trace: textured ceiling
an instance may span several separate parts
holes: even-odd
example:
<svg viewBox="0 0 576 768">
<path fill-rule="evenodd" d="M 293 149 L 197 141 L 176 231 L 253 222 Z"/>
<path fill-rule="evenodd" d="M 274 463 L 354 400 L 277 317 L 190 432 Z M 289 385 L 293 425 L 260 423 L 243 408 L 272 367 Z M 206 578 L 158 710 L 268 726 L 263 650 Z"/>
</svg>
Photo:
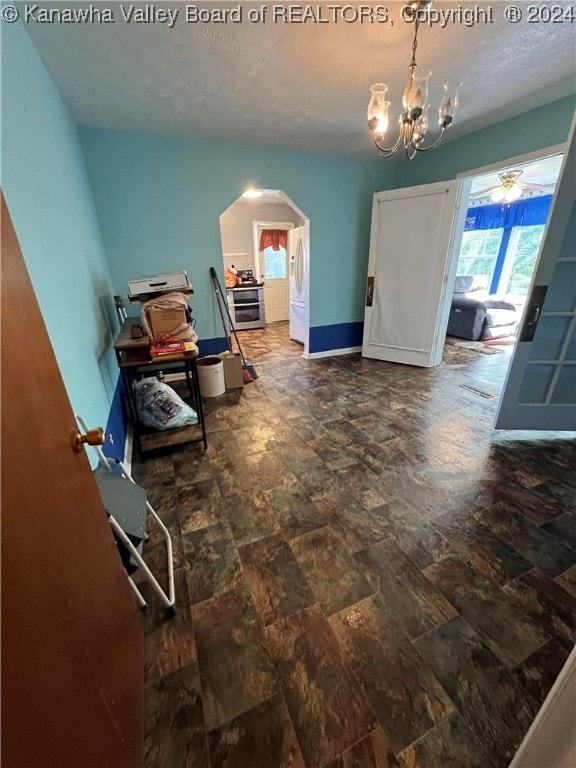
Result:
<svg viewBox="0 0 576 768">
<path fill-rule="evenodd" d="M 376 4 L 214 2 L 196 6 L 213 12 L 234 9 L 242 10 L 242 23 L 186 22 L 186 2 L 132 4 L 136 8 L 180 12 L 172 28 L 159 22 L 149 23 L 123 20 L 131 3 L 92 3 L 93 8 L 113 11 L 115 23 L 40 23 L 28 18 L 27 30 L 78 124 L 136 131 L 184 135 L 347 154 L 375 154 L 365 121 L 370 84 L 381 81 L 388 83 L 393 121 L 397 119 L 411 51 L 413 28 L 399 17 L 404 3 L 388 3 L 391 24 L 352 21 L 359 7 L 376 8 Z M 574 25 L 567 23 L 511 23 L 504 18 L 505 3 L 495 2 L 467 6 L 492 12 L 492 23 L 484 21 L 468 27 L 463 23 L 419 27 L 418 65 L 432 69 L 430 94 L 431 114 L 436 114 L 444 80 L 462 79 L 460 107 L 447 138 L 454 138 L 562 97 L 575 91 Z M 90 8 L 88 3 L 39 3 L 39 8 Z M 317 22 L 284 21 L 288 14 L 301 17 L 310 8 Z M 265 21 L 249 21 L 249 12 L 268 6 Z M 433 7 L 439 11 L 457 11 L 461 4 L 438 2 Z M 563 9 L 574 4 L 556 3 Z"/>
</svg>

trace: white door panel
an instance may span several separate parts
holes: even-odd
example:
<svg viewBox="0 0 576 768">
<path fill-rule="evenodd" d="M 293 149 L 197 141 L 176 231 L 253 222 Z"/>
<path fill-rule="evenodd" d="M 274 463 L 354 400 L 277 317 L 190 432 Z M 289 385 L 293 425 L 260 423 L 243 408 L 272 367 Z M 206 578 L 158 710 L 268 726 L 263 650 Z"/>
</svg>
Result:
<svg viewBox="0 0 576 768">
<path fill-rule="evenodd" d="M 446 285 L 449 273 L 455 259 L 451 235 L 456 204 L 457 183 L 452 181 L 375 194 L 374 199 L 368 275 L 368 286 L 362 356 L 395 362 L 430 367 L 440 363 L 449 307 L 446 295 Z"/>
<path fill-rule="evenodd" d="M 500 402 L 495 427 L 501 429 L 576 430 L 576 177 L 575 118 L 573 122 L 555 194 L 544 235 L 520 332 Z"/>
<path fill-rule="evenodd" d="M 276 322 L 288 319 L 289 313 L 289 306 L 288 289 L 287 280 L 267 280 L 264 287 L 265 306 L 267 323 Z"/>
<path fill-rule="evenodd" d="M 266 323 L 276 323 L 282 320 L 288 320 L 288 282 L 285 280 L 267 280 L 264 286 L 264 305 L 266 308 Z"/>
</svg>

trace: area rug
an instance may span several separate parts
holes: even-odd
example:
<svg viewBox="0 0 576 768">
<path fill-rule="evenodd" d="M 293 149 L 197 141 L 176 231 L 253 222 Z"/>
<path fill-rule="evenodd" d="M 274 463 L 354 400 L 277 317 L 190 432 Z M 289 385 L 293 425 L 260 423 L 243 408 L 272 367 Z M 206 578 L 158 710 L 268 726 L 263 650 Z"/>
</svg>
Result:
<svg viewBox="0 0 576 768">
<path fill-rule="evenodd" d="M 450 347 L 454 347 L 458 349 L 465 349 L 488 355 L 500 353 L 504 351 L 493 343 L 491 344 L 487 344 L 483 341 L 469 341 L 452 337 L 446 337 L 445 346 Z"/>
<path fill-rule="evenodd" d="M 481 342 L 488 346 L 511 346 L 515 344 L 516 340 L 516 336 L 507 336 L 505 337 L 499 337 L 491 339 L 487 339 Z"/>
</svg>

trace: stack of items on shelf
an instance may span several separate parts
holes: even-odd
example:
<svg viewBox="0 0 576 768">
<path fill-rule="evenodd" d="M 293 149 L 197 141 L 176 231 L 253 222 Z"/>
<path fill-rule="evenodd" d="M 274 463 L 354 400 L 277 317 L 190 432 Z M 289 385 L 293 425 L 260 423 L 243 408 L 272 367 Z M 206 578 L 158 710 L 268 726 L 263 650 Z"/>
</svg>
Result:
<svg viewBox="0 0 576 768">
<path fill-rule="evenodd" d="M 141 303 L 140 319 L 142 323 L 132 325 L 131 335 L 134 340 L 146 336 L 150 344 L 149 351 L 151 358 L 164 360 L 177 359 L 183 354 L 190 353 L 199 354 L 196 342 L 198 337 L 193 326 L 192 311 L 188 304 L 189 297 L 194 293 L 186 271 L 137 278 L 128 282 L 130 303 Z M 124 310 L 124 317 L 120 316 L 123 321 L 127 318 Z"/>
<path fill-rule="evenodd" d="M 182 354 L 193 352 L 197 354 L 198 350 L 197 346 L 194 342 L 190 341 L 162 342 L 161 341 L 155 342 L 153 341 L 150 346 L 150 355 L 153 360 L 165 360 L 178 359 Z"/>
<path fill-rule="evenodd" d="M 135 279 L 128 282 L 130 303 L 140 303 L 140 325 L 133 324 L 131 328 L 131 339 L 142 338 L 145 343 L 148 361 L 154 364 L 169 362 L 184 362 L 185 357 L 195 358 L 199 352 L 196 343 L 198 337 L 193 326 L 192 312 L 188 302 L 193 290 L 185 271 Z M 177 394 L 175 390 L 163 381 L 163 370 L 153 375 L 146 375 L 146 369 L 153 374 L 155 369 L 147 369 L 146 363 L 141 369 L 136 371 L 136 378 L 129 387 L 134 399 L 135 412 L 141 424 L 154 430 L 166 432 L 200 424 L 199 413 Z M 190 366 L 186 367 L 190 399 L 199 408 L 199 397 L 194 397 Z M 204 428 L 202 423 L 203 440 L 206 445 Z"/>
<path fill-rule="evenodd" d="M 192 318 L 187 296 L 182 292 L 172 291 L 149 299 L 142 304 L 140 314 L 142 327 L 148 336 L 156 345 L 182 342 L 195 343 L 198 337 L 191 324 Z"/>
<path fill-rule="evenodd" d="M 137 278 L 128 282 L 129 293 L 128 297 L 131 303 L 141 303 L 140 319 L 143 332 L 155 345 L 179 342 L 190 342 L 194 344 L 198 339 L 193 327 L 192 311 L 188 304 L 189 298 L 194 292 L 186 271 Z M 185 351 L 198 351 L 193 347 Z"/>
</svg>

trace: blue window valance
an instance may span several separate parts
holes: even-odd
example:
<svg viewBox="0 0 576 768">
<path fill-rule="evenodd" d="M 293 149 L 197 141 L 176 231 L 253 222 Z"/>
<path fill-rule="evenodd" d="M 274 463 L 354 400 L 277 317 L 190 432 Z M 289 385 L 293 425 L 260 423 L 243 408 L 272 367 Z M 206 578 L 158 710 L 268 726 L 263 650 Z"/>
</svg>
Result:
<svg viewBox="0 0 576 768">
<path fill-rule="evenodd" d="M 553 195 L 547 195 L 536 198 L 521 200 L 506 204 L 498 204 L 468 208 L 464 231 L 507 228 L 545 224 Z"/>
</svg>

